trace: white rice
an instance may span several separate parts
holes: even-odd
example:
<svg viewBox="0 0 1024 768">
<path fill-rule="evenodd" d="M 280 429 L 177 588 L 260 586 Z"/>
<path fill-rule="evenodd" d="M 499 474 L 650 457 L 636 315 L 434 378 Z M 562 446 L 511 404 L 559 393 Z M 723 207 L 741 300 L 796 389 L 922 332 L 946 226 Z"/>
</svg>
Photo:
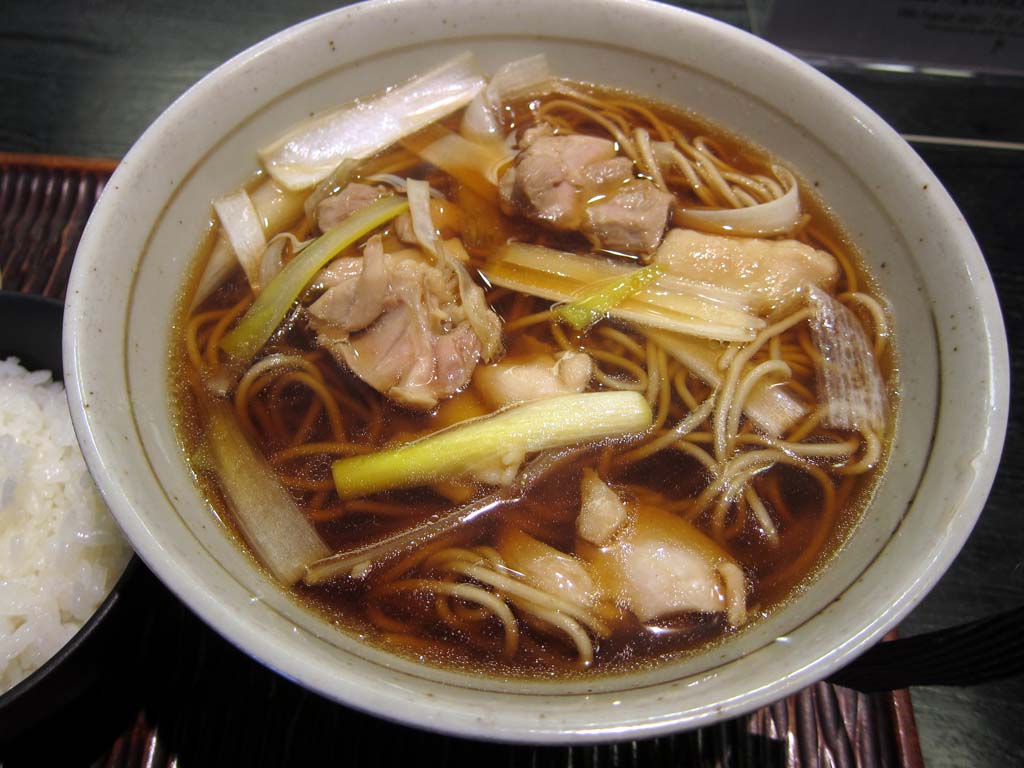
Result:
<svg viewBox="0 0 1024 768">
<path fill-rule="evenodd" d="M 127 562 L 131 551 L 92 483 L 75 437 L 63 386 L 46 371 L 28 372 L 13 358 L 0 361 L 0 693 L 8 690 L 53 656 L 74 635 L 106 597 Z"/>
</svg>

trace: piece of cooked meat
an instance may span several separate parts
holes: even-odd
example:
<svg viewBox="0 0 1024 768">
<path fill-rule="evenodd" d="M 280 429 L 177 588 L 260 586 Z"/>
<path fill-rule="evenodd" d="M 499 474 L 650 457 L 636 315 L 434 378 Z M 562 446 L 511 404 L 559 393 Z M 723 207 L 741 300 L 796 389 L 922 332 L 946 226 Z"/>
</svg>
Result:
<svg viewBox="0 0 1024 768">
<path fill-rule="evenodd" d="M 565 136 L 541 136 L 532 140 L 517 156 L 514 168 L 506 173 L 514 173 L 512 185 L 506 183 L 502 188 L 509 197 L 505 203 L 521 211 L 530 218 L 562 231 L 577 231 L 583 222 L 587 200 L 598 192 L 593 180 L 585 173 L 588 166 L 612 160 L 616 154 L 614 144 L 608 140 L 582 135 Z"/>
<path fill-rule="evenodd" d="M 379 235 L 369 240 L 357 271 L 350 260 L 335 272 L 324 271 L 334 284 L 308 308 L 320 344 L 361 379 L 386 396 L 409 407 L 428 410 L 466 386 L 481 357 L 481 344 L 459 300 L 457 277 L 429 262 L 419 250 L 407 249 L 386 255 Z"/>
<path fill-rule="evenodd" d="M 517 212 L 545 226 L 561 231 L 580 231 L 598 247 L 634 252 L 650 252 L 658 246 L 666 226 L 673 197 L 646 180 L 634 177 L 632 160 L 616 154 L 614 143 L 606 139 L 584 135 L 554 136 L 550 132 L 531 129 L 524 136 L 514 165 L 498 181 L 504 209 L 509 213 Z"/>
<path fill-rule="evenodd" d="M 588 467 L 583 470 L 581 482 L 581 507 L 577 522 L 577 532 L 582 539 L 598 546 L 603 546 L 609 543 L 615 534 L 627 523 L 629 516 L 628 508 L 616 492 L 607 485 L 594 470 Z"/>
<path fill-rule="evenodd" d="M 602 599 L 603 595 L 585 563 L 573 555 L 565 553 L 515 528 L 510 526 L 502 529 L 496 546 L 508 569 L 520 575 L 525 581 L 543 592 L 574 604 L 586 607 L 595 605 Z"/>
<path fill-rule="evenodd" d="M 511 404 L 566 394 L 583 392 L 592 377 L 592 360 L 588 354 L 568 351 L 555 356 L 546 353 L 532 356 L 527 359 L 507 359 L 497 363 L 479 367 L 474 376 L 474 385 L 484 401 L 493 408 L 500 408 Z"/>
<path fill-rule="evenodd" d="M 331 277 L 335 280 L 330 288 L 315 302 L 309 307 L 310 314 L 318 320 L 332 325 L 335 329 L 348 333 L 364 329 L 383 312 L 389 286 L 389 278 L 381 237 L 375 236 L 368 241 L 362 259 L 336 260 L 342 262 Z"/>
<path fill-rule="evenodd" d="M 831 287 L 839 277 L 839 266 L 832 255 L 795 240 L 771 240 L 759 238 L 721 236 L 684 229 L 671 229 L 656 253 L 653 261 L 673 275 L 742 294 L 750 311 L 765 315 L 787 308 L 800 296 L 800 290 L 809 283 L 825 288 Z"/>
<path fill-rule="evenodd" d="M 730 624 L 739 625 L 746 620 L 746 588 L 742 571 L 724 550 L 685 520 L 658 508 L 642 505 L 631 525 L 611 544 L 603 547 L 587 557 L 600 584 L 614 585 L 617 602 L 635 614 L 640 621 L 647 622 L 683 613 L 725 613 Z"/>
<path fill-rule="evenodd" d="M 463 321 L 450 331 L 438 338 L 435 347 L 435 356 L 436 362 L 435 377 L 441 391 L 452 393 L 459 391 L 467 384 L 481 354 L 480 340 L 468 321 Z"/>
<path fill-rule="evenodd" d="M 583 171 L 585 177 L 595 191 L 614 189 L 620 185 L 633 180 L 633 163 L 628 157 L 616 156 L 608 160 L 593 163 L 585 167 Z"/>
<path fill-rule="evenodd" d="M 613 250 L 650 253 L 658 247 L 668 222 L 670 208 L 674 198 L 671 194 L 659 189 L 650 180 L 638 179 L 621 186 L 612 194 L 587 206 L 585 222 L 582 231 L 595 245 Z"/>
<path fill-rule="evenodd" d="M 374 186 L 354 182 L 349 184 L 339 192 L 322 200 L 317 204 L 315 216 L 320 231 L 325 232 L 337 226 L 354 213 L 384 197 L 393 194 L 386 187 Z"/>
</svg>

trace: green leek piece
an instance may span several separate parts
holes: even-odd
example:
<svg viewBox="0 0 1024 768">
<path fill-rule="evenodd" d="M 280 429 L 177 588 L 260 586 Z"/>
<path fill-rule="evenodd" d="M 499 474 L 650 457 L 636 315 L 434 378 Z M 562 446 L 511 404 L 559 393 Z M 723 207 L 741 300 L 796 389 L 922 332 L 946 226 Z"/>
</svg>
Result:
<svg viewBox="0 0 1024 768">
<path fill-rule="evenodd" d="M 600 320 L 627 298 L 637 293 L 664 273 L 662 268 L 656 263 L 631 272 L 625 278 L 616 278 L 611 281 L 602 283 L 579 299 L 558 308 L 558 315 L 578 331 L 582 331 Z"/>
<path fill-rule="evenodd" d="M 402 197 L 386 197 L 356 212 L 306 247 L 272 279 L 243 316 L 237 326 L 223 338 L 220 345 L 234 363 L 243 366 L 255 356 L 279 326 L 298 297 L 322 267 L 344 249 L 368 233 L 388 222 L 408 208 L 408 202 Z"/>
<path fill-rule="evenodd" d="M 517 466 L 527 453 L 563 447 L 582 442 L 642 432 L 652 425 L 651 407 L 640 393 L 628 391 L 605 391 L 560 396 L 524 403 L 458 424 L 409 443 L 372 454 L 342 458 L 331 466 L 337 491 L 342 499 L 350 499 L 390 489 L 414 487 L 497 464 Z"/>
<path fill-rule="evenodd" d="M 329 550 L 311 524 L 299 509 L 286 488 L 277 480 L 270 466 L 249 442 L 235 420 L 233 410 L 221 401 L 208 405 L 207 447 L 218 480 L 243 536 L 260 560 L 280 582 L 290 585 L 302 578 L 308 565 L 329 555 Z"/>
<path fill-rule="evenodd" d="M 607 309 L 609 315 L 650 328 L 654 327 L 700 337 L 726 341 L 751 341 L 767 322 L 744 309 L 744 297 L 739 293 L 689 281 L 665 272 L 631 294 L 622 296 L 619 303 Z M 512 242 L 496 249 L 482 268 L 483 275 L 491 284 L 532 295 L 554 302 L 572 302 L 591 291 L 596 284 L 604 285 L 615 280 L 623 280 L 640 269 L 631 265 L 594 256 L 568 253 L 540 246 Z"/>
</svg>

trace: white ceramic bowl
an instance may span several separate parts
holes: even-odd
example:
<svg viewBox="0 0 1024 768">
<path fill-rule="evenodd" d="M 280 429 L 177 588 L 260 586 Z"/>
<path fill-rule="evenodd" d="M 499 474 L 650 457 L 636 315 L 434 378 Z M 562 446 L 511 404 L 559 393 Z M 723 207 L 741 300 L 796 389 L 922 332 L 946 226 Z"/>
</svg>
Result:
<svg viewBox="0 0 1024 768">
<path fill-rule="evenodd" d="M 67 296 L 65 345 L 69 397 L 86 458 L 107 501 L 144 562 L 203 619 L 251 656 L 327 697 L 381 716 L 441 731 L 482 738 L 535 742 L 581 742 L 649 736 L 739 715 L 817 681 L 873 644 L 923 597 L 956 555 L 975 522 L 992 481 L 1005 429 L 1009 368 L 999 308 L 984 261 L 960 213 L 925 164 L 881 119 L 837 85 L 789 55 L 732 27 L 666 6 L 634 0 L 519 0 L 515 2 L 380 0 L 325 15 L 280 33 L 225 63 L 177 100 L 138 141 L 112 177 L 82 239 Z M 255 168 L 254 150 L 309 113 L 379 90 L 462 50 L 473 49 L 488 68 L 530 53 L 545 52 L 559 75 L 611 84 L 694 109 L 783 157 L 811 181 L 854 238 L 893 304 L 904 395 L 890 467 L 865 518 L 826 572 L 787 608 L 708 653 L 637 674 L 573 682 L 503 681 L 423 666 L 362 643 L 303 610 L 258 572 L 214 519 L 192 481 L 169 417 L 167 360 L 173 301 L 209 215 L 210 199 L 242 182 Z"/>
</svg>

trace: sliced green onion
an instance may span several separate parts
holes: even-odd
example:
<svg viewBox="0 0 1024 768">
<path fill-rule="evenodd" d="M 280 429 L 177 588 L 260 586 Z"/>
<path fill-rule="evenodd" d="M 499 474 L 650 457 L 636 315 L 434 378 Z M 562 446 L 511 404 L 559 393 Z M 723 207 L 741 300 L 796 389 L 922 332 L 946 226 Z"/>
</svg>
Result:
<svg viewBox="0 0 1024 768">
<path fill-rule="evenodd" d="M 652 422 L 651 408 L 640 393 L 627 391 L 610 391 L 567 395 L 521 404 L 461 423 L 406 444 L 372 454 L 342 458 L 331 466 L 337 491 L 343 500 L 387 490 L 419 486 L 497 462 L 518 467 L 527 453 L 568 446 L 581 442 L 641 432 L 649 428 Z"/>
<path fill-rule="evenodd" d="M 344 249 L 375 229 L 388 222 L 408 208 L 408 202 L 402 197 L 386 197 L 358 211 L 313 242 L 283 268 L 263 290 L 234 329 L 223 338 L 220 346 L 236 365 L 241 366 L 249 362 L 266 343 L 279 326 L 298 297 L 322 267 Z"/>
<path fill-rule="evenodd" d="M 579 299 L 558 308 L 558 315 L 579 331 L 589 327 L 603 318 L 615 307 L 622 303 L 627 298 L 637 293 L 664 273 L 660 266 L 653 264 L 631 272 L 628 276 L 603 282 Z"/>
</svg>

